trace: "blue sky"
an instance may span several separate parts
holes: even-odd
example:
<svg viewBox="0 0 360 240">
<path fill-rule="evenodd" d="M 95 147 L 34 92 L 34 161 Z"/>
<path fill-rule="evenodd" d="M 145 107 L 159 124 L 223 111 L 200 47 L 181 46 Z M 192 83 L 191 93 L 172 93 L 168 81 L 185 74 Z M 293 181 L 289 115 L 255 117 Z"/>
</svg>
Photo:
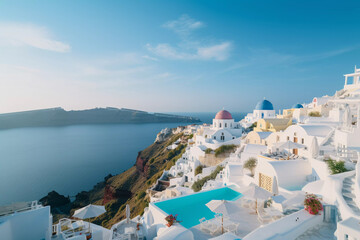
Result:
<svg viewBox="0 0 360 240">
<path fill-rule="evenodd" d="M 0 113 L 61 106 L 68 110 L 110 106 L 132 108 L 150 111 L 172 112 L 215 111 L 224 108 L 234 112 L 251 111 L 259 100 L 265 97 L 273 102 L 276 109 L 288 107 L 297 102 L 309 102 L 315 96 L 332 94 L 343 86 L 343 74 L 352 72 L 356 64 L 360 66 L 360 33 L 358 29 L 360 4 L 355 1 L 154 1 L 0 1 L 0 103 Z"/>
</svg>

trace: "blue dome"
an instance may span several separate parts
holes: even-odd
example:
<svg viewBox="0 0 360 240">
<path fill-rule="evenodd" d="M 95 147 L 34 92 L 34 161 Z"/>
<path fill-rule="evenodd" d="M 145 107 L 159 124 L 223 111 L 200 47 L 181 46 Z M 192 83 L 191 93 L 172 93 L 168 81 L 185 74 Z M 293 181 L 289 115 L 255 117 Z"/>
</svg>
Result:
<svg viewBox="0 0 360 240">
<path fill-rule="evenodd" d="M 261 101 L 257 103 L 256 108 L 255 106 L 255 110 L 274 110 L 272 103 L 269 101 L 264 99 L 264 100 Z"/>
<path fill-rule="evenodd" d="M 303 108 L 303 105 L 302 105 L 298 103 L 299 104 L 295 104 L 291 107 L 294 109 L 294 108 L 298 109 L 299 108 Z"/>
</svg>

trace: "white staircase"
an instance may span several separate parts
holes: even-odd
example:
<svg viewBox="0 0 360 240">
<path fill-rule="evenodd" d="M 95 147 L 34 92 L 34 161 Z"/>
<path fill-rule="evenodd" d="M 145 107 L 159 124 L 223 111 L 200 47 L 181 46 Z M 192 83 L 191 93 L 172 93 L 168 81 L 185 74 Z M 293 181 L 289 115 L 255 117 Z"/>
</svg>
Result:
<svg viewBox="0 0 360 240">
<path fill-rule="evenodd" d="M 355 175 L 354 175 L 344 179 L 343 183 L 342 194 L 344 199 L 348 205 L 353 211 L 356 215 L 360 215 L 360 210 L 355 201 L 356 201 L 356 198 L 354 192 Z"/>
</svg>

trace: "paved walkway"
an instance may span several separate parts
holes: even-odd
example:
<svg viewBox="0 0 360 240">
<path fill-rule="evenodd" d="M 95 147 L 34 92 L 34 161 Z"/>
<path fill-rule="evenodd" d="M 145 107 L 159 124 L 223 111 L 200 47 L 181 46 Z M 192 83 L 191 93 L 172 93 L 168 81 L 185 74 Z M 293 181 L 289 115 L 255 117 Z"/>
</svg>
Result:
<svg viewBox="0 0 360 240">
<path fill-rule="evenodd" d="M 318 225 L 315 227 L 310 229 L 295 239 L 298 240 L 336 240 L 336 236 L 335 238 L 334 233 L 336 230 L 336 224 L 334 223 L 327 223 L 323 222 L 323 223 Z"/>
</svg>

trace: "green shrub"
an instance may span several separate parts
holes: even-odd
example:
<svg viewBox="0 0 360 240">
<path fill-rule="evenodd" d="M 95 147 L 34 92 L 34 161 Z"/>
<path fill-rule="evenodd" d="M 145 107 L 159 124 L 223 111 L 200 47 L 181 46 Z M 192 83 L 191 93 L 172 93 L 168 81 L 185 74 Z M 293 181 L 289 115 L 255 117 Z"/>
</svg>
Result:
<svg viewBox="0 0 360 240">
<path fill-rule="evenodd" d="M 138 201 L 139 200 L 145 197 L 146 196 L 146 192 L 144 191 L 143 191 L 139 193 L 137 197 Z"/>
<path fill-rule="evenodd" d="M 255 122 L 248 128 L 251 130 L 252 130 L 257 127 L 257 122 Z"/>
<path fill-rule="evenodd" d="M 233 151 L 236 147 L 236 145 L 232 145 L 234 144 L 230 145 L 224 145 L 220 147 L 215 150 L 215 157 L 219 156 L 219 155 L 228 151 Z"/>
<path fill-rule="evenodd" d="M 218 174 L 223 168 L 224 167 L 218 166 L 210 175 L 198 180 L 193 183 L 192 188 L 195 192 L 196 192 L 200 191 L 205 183 L 210 180 L 214 180 Z"/>
<path fill-rule="evenodd" d="M 195 171 L 195 175 L 197 175 L 201 173 L 202 173 L 203 167 L 204 166 L 200 165 L 196 167 Z"/>
<path fill-rule="evenodd" d="M 309 116 L 312 117 L 321 117 L 321 116 L 320 112 L 317 111 L 313 111 L 309 113 Z"/>
<path fill-rule="evenodd" d="M 252 157 L 248 159 L 244 164 L 244 168 L 249 169 L 252 175 L 253 177 L 254 175 L 254 169 L 256 168 L 257 164 L 257 159 Z"/>
<path fill-rule="evenodd" d="M 189 137 L 189 139 L 192 139 L 194 135 L 192 134 L 190 134 Z"/>
<path fill-rule="evenodd" d="M 214 149 L 209 148 L 208 147 L 205 151 L 206 154 L 210 154 L 213 150 Z"/>
<path fill-rule="evenodd" d="M 180 144 L 178 147 L 172 150 L 168 153 L 168 160 L 172 159 L 173 158 L 178 155 L 178 154 L 182 152 L 183 149 L 185 149 L 186 145 Z"/>
<path fill-rule="evenodd" d="M 328 160 L 326 160 L 326 162 L 332 174 L 336 174 L 341 173 L 348 171 L 345 167 L 345 162 L 343 161 L 337 161 L 330 159 Z"/>
</svg>

